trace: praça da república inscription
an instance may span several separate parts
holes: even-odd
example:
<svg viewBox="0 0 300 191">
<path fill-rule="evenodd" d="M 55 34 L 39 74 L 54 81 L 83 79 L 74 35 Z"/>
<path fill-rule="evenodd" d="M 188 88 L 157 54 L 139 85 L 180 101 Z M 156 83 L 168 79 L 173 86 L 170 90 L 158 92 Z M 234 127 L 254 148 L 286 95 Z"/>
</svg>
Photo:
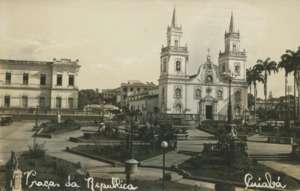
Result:
<svg viewBox="0 0 300 191">
<path fill-rule="evenodd" d="M 114 189 L 116 188 L 126 190 L 135 190 L 139 187 L 135 187 L 131 184 L 124 184 L 122 180 L 120 178 L 116 177 L 112 177 L 111 184 L 107 184 L 98 182 L 95 182 L 93 177 L 89 177 L 84 179 L 86 182 L 86 188 L 91 189 L 89 190 L 95 191 L 95 189 L 100 189 L 100 191 L 104 189 Z M 30 188 L 34 186 L 40 187 L 44 187 L 48 189 L 53 188 L 58 188 L 62 186 L 60 184 L 50 180 L 40 181 L 37 180 L 29 181 L 29 178 L 34 177 L 36 177 L 37 173 L 35 170 L 30 170 L 32 171 L 23 172 L 26 177 L 26 187 L 27 185 L 29 189 Z M 64 186 L 66 187 L 79 188 L 81 187 L 75 182 L 71 182 L 70 180 L 70 176 L 68 176 L 68 179 Z"/>
</svg>

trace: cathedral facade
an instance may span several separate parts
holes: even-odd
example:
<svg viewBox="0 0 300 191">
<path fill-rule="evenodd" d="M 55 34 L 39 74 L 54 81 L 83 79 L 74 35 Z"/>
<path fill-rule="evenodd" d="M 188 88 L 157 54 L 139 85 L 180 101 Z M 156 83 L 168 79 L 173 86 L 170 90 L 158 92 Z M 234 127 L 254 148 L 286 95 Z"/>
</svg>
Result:
<svg viewBox="0 0 300 191">
<path fill-rule="evenodd" d="M 198 73 L 192 75 L 188 75 L 189 59 L 188 45 L 182 46 L 182 27 L 177 25 L 176 18 L 176 12 L 174 8 L 171 26 L 167 28 L 167 46 L 162 47 L 160 61 L 159 95 L 158 106 L 162 115 L 183 116 L 187 118 L 205 120 L 227 120 L 229 96 L 229 80 L 231 80 L 231 92 L 232 114 L 233 118 L 238 119 L 242 119 L 247 105 L 247 93 L 246 72 L 246 54 L 245 50 L 241 51 L 240 46 L 240 33 L 235 31 L 234 25 L 233 14 L 231 18 L 228 32 L 225 31 L 224 53 L 220 51 L 218 59 L 218 64 L 214 64 L 211 59 L 209 52 L 205 62 L 199 65 Z"/>
</svg>

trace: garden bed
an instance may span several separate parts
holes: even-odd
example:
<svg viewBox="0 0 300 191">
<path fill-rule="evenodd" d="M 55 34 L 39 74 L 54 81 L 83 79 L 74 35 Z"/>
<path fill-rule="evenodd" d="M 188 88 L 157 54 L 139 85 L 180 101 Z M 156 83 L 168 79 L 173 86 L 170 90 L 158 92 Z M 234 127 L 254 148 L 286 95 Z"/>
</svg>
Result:
<svg viewBox="0 0 300 191">
<path fill-rule="evenodd" d="M 56 135 L 65 133 L 73 131 L 80 129 L 81 126 L 77 124 L 72 120 L 68 119 L 70 120 L 65 120 L 64 122 L 60 123 L 55 122 L 55 121 L 44 123 L 43 122 L 40 126 L 40 128 L 44 128 L 43 129 L 41 133 L 42 134 L 49 134 Z"/>
<path fill-rule="evenodd" d="M 123 163 L 130 158 L 129 152 L 124 142 L 124 144 L 106 145 L 105 145 L 98 147 L 94 145 L 78 145 L 77 147 L 73 147 L 72 150 L 78 151 L 103 158 L 105 158 L 109 160 L 117 161 Z M 141 161 L 149 159 L 162 154 L 162 150 L 159 148 L 154 151 L 147 146 L 133 146 L 133 155 L 134 159 L 140 162 Z M 167 151 L 171 150 L 173 149 L 167 149 L 169 150 Z"/>
</svg>

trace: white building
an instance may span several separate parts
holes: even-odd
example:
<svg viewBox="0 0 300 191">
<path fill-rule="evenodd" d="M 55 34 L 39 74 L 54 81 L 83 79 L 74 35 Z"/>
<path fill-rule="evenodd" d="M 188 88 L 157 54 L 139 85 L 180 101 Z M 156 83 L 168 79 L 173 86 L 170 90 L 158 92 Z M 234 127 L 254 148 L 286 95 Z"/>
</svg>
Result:
<svg viewBox="0 0 300 191">
<path fill-rule="evenodd" d="M 50 110 L 48 109 L 77 109 L 78 105 L 78 95 L 77 78 L 80 67 L 78 60 L 72 61 L 69 59 L 63 59 L 59 60 L 53 59 L 53 62 L 30 61 L 18 60 L 0 60 L 0 110 L 10 110 L 24 108 L 24 109 L 31 108 L 36 108 L 38 105 L 40 109 Z"/>
<path fill-rule="evenodd" d="M 189 54 L 187 46 L 182 46 L 182 27 L 177 25 L 176 18 L 176 13 L 174 8 L 171 26 L 167 28 L 167 46 L 162 48 L 161 53 L 161 57 L 159 85 L 159 96 L 158 105 L 162 114 L 167 115 L 176 115 L 180 114 L 192 119 L 199 119 L 226 120 L 227 116 L 229 95 L 229 85 L 228 80 L 224 74 L 228 74 L 230 72 L 235 75 L 232 81 L 231 95 L 232 105 L 232 109 L 234 118 L 241 118 L 247 105 L 246 61 L 246 54 L 245 50 L 241 51 L 240 46 L 240 33 L 235 31 L 234 25 L 233 14 L 231 17 L 229 31 L 225 33 L 224 52 L 220 51 L 217 65 L 211 62 L 209 53 L 205 62 L 194 64 L 199 64 L 199 69 L 197 73 L 192 75 L 188 74 L 189 60 Z"/>
</svg>

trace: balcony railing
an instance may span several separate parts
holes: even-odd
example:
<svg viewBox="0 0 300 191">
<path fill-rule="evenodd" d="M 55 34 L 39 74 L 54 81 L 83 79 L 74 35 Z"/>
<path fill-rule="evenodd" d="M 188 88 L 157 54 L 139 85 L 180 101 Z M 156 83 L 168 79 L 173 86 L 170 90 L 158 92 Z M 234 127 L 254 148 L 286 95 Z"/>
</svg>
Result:
<svg viewBox="0 0 300 191">
<path fill-rule="evenodd" d="M 172 46 L 169 46 L 162 48 L 162 52 L 169 51 L 178 51 L 183 52 L 181 51 L 187 52 L 187 47 Z"/>
<path fill-rule="evenodd" d="M 219 56 L 229 55 L 228 54 L 230 55 L 237 56 L 245 56 L 246 54 L 246 52 L 231 51 L 226 51 L 219 54 Z"/>
</svg>

